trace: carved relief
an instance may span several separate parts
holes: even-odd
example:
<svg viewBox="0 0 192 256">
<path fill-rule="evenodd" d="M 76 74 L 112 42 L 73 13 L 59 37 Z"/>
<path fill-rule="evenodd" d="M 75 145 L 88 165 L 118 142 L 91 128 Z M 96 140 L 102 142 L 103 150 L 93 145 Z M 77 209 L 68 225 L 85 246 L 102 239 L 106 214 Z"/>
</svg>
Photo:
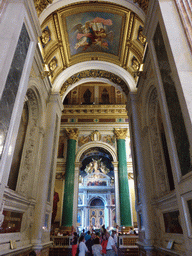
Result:
<svg viewBox="0 0 192 256">
<path fill-rule="evenodd" d="M 29 176 L 33 171 L 33 159 L 35 152 L 36 139 L 35 136 L 37 130 L 37 126 L 38 114 L 39 113 L 38 109 L 37 100 L 35 94 L 32 90 L 28 90 L 27 94 L 31 116 L 30 115 L 29 121 L 25 146 L 24 156 L 22 158 L 22 162 L 20 172 L 19 182 L 17 190 L 22 193 L 26 194 L 28 190 Z"/>
<path fill-rule="evenodd" d="M 34 0 L 35 7 L 38 15 L 38 17 L 41 13 L 47 6 L 53 2 L 53 0 Z"/>
<path fill-rule="evenodd" d="M 138 31 L 138 38 L 141 43 L 144 44 L 146 43 L 146 36 L 143 35 L 143 29 L 141 26 Z"/>
<path fill-rule="evenodd" d="M 91 136 L 90 135 L 86 136 L 84 135 L 80 137 L 79 136 L 78 143 L 79 148 L 80 147 L 85 144 L 89 142 L 90 140 L 91 142 Z"/>
<path fill-rule="evenodd" d="M 56 69 L 57 65 L 57 59 L 54 57 L 50 62 L 48 66 L 49 66 L 50 71 L 52 72 Z"/>
<path fill-rule="evenodd" d="M 96 130 L 97 131 L 92 132 L 91 135 L 91 140 L 94 141 L 100 141 L 101 140 L 101 136 L 100 132 Z"/>
<path fill-rule="evenodd" d="M 88 77 L 97 78 L 105 78 L 109 80 L 115 84 L 120 86 L 126 95 L 128 95 L 129 91 L 129 90 L 126 84 L 121 78 L 114 74 L 107 71 L 99 70 L 87 70 L 75 74 L 69 78 L 65 82 L 62 87 L 60 91 L 61 96 L 63 95 L 69 86 L 79 81 L 84 78 L 90 78 Z"/>
<path fill-rule="evenodd" d="M 149 126 L 151 143 L 152 149 L 153 159 L 155 171 L 156 179 L 158 183 L 158 186 L 156 186 L 158 190 L 159 195 L 164 195 L 164 194 L 168 189 L 166 182 L 166 177 L 164 167 L 164 159 L 162 155 L 161 142 L 159 136 L 158 125 L 157 127 L 156 113 L 158 104 L 157 91 L 155 90 L 154 89 L 150 96 L 149 103 Z"/>
<path fill-rule="evenodd" d="M 143 9 L 144 12 L 147 13 L 148 6 L 149 4 L 149 0 L 134 0 L 134 3 L 138 3 L 141 9 Z"/>
<path fill-rule="evenodd" d="M 139 71 L 140 65 L 139 61 L 134 57 L 133 56 L 132 63 L 132 67 L 135 72 L 138 71 Z"/>
<path fill-rule="evenodd" d="M 42 32 L 41 40 L 43 47 L 51 40 L 51 36 L 50 31 L 47 26 Z"/>
<path fill-rule="evenodd" d="M 106 135 L 102 137 L 102 141 L 109 144 L 114 147 L 115 145 L 115 136 Z"/>
</svg>

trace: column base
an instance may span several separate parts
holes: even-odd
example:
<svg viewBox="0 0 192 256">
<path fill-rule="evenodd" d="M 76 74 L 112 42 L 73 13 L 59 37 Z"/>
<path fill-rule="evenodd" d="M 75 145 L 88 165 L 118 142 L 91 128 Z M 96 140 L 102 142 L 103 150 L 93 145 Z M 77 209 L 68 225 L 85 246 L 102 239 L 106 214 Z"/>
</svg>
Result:
<svg viewBox="0 0 192 256">
<path fill-rule="evenodd" d="M 49 256 L 49 248 L 43 248 L 45 249 L 33 250 L 35 251 L 37 256 Z"/>
</svg>

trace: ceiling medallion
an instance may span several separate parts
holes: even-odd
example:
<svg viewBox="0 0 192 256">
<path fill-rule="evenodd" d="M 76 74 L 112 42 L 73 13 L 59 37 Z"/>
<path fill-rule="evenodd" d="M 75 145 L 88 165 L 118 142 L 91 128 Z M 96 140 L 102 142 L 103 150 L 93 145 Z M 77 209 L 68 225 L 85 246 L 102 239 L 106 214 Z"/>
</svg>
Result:
<svg viewBox="0 0 192 256">
<path fill-rule="evenodd" d="M 65 92 L 69 86 L 85 78 L 105 78 L 117 85 L 120 86 L 125 94 L 128 95 L 129 91 L 129 90 L 126 84 L 121 78 L 114 74 L 107 71 L 99 70 L 93 69 L 95 70 L 87 70 L 77 73 L 73 75 L 69 78 L 66 81 L 63 85 L 60 91 L 60 95 L 62 96 Z"/>
</svg>

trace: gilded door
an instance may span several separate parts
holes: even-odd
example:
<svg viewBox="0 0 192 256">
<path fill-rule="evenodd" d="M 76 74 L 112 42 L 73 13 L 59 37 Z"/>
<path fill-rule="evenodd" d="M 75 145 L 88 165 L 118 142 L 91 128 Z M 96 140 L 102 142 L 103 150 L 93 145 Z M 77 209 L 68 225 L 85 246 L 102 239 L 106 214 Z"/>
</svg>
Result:
<svg viewBox="0 0 192 256">
<path fill-rule="evenodd" d="M 100 208 L 91 208 L 89 211 L 89 220 L 90 226 L 92 226 L 96 228 L 96 229 L 100 229 L 103 224 L 105 224 L 104 221 L 104 209 Z"/>
</svg>

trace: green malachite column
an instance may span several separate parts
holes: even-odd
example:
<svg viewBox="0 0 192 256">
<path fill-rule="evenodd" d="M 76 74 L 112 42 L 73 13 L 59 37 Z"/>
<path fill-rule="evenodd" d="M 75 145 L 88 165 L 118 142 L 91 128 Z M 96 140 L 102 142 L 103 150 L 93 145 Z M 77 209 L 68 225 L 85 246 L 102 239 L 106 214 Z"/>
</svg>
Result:
<svg viewBox="0 0 192 256">
<path fill-rule="evenodd" d="M 127 136 L 128 129 L 124 128 L 126 129 L 114 129 L 114 133 L 116 137 L 117 141 L 118 164 L 119 182 L 119 187 L 120 207 L 120 212 L 121 226 L 123 226 L 127 227 L 132 226 L 131 213 L 130 198 L 129 193 L 128 174 L 127 169 L 126 150 L 125 139 Z"/>
<path fill-rule="evenodd" d="M 66 165 L 65 178 L 64 198 L 63 203 L 62 222 L 62 226 L 67 227 L 72 227 L 73 212 L 73 208 L 74 188 L 74 183 L 75 165 L 75 161 L 76 145 L 76 141 L 78 137 L 79 131 L 78 133 L 78 129 L 66 129 L 66 130 L 68 137 L 67 157 Z"/>
</svg>

